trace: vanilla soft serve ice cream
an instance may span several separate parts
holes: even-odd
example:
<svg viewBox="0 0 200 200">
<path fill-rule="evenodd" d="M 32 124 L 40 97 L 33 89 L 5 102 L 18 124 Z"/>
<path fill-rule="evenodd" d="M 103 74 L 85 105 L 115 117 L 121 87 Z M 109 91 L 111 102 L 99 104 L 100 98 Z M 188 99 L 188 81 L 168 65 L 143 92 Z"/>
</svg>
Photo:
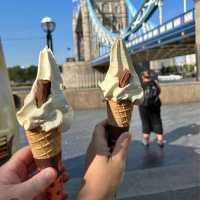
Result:
<svg viewBox="0 0 200 200">
<path fill-rule="evenodd" d="M 125 44 L 122 39 L 117 39 L 114 43 L 111 50 L 110 61 L 110 65 L 104 81 L 100 84 L 100 87 L 106 100 L 112 100 L 116 102 L 118 102 L 122 100 L 129 100 L 135 104 L 136 104 L 140 103 L 143 99 L 143 90 L 140 83 L 138 76 L 135 71 L 132 63 L 127 51 Z M 124 71 L 126 71 L 126 70 L 130 71 L 131 75 L 129 82 L 125 87 L 119 87 L 119 84 L 120 78 Z"/>
<path fill-rule="evenodd" d="M 24 105 L 18 113 L 17 111 L 17 117 L 19 122 L 21 126 L 23 126 L 25 130 L 31 130 L 40 126 L 43 131 L 47 132 L 53 129 L 61 126 L 65 132 L 70 127 L 73 117 L 73 112 L 71 107 L 68 103 L 64 95 L 63 90 L 63 85 L 58 66 L 57 65 L 53 54 L 51 50 L 45 47 L 40 53 L 39 58 L 38 71 L 36 79 L 28 96 L 25 98 Z M 51 82 L 51 92 L 49 97 L 47 101 L 39 108 L 37 106 L 35 101 L 35 97 L 37 89 L 37 80 L 47 80 Z"/>
</svg>

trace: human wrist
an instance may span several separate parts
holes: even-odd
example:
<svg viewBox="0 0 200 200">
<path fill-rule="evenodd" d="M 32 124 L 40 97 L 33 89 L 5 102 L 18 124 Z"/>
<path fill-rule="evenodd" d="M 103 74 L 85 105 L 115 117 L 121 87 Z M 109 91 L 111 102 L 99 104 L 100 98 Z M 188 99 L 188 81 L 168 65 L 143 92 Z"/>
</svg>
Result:
<svg viewBox="0 0 200 200">
<path fill-rule="evenodd" d="M 105 186 L 105 184 L 102 188 L 99 184 L 90 183 L 84 180 L 83 184 L 78 195 L 78 196 L 77 200 L 86 200 L 84 199 L 91 200 L 112 200 L 113 198 L 113 193 L 107 190 L 110 187 Z M 98 184 L 98 189 L 97 187 Z"/>
<path fill-rule="evenodd" d="M 87 192 L 80 191 L 78 195 L 78 196 L 77 200 L 87 200 L 85 199 L 90 200 L 111 200 L 113 199 L 113 195 L 104 196 L 102 195 L 98 195 L 94 193 L 92 195 L 89 191 Z"/>
</svg>

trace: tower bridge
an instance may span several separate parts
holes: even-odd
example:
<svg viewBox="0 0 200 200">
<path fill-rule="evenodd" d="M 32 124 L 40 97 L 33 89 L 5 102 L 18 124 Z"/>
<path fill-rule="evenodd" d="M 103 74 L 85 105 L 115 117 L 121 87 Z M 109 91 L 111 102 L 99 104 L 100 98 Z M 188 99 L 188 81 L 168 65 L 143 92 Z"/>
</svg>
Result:
<svg viewBox="0 0 200 200">
<path fill-rule="evenodd" d="M 130 54 L 131 54 L 132 60 L 135 64 L 146 61 L 163 59 L 170 58 L 178 56 L 186 55 L 195 53 L 195 16 L 194 9 L 180 15 L 157 27 L 138 36 L 131 40 L 126 43 Z M 97 57 L 91 61 L 93 66 L 99 66 L 107 64 L 109 56 L 109 48 L 103 55 Z"/>
<path fill-rule="evenodd" d="M 109 53 L 112 41 L 117 37 L 124 37 L 125 41 L 133 62 L 137 68 L 141 67 L 148 66 L 150 61 L 195 53 L 197 58 L 197 77 L 199 80 L 200 41 L 200 37 L 196 37 L 200 34 L 200 1 L 194 1 L 194 7 L 190 10 L 184 8 L 184 13 L 173 17 L 162 24 L 162 17 L 158 19 L 157 26 L 151 19 L 151 17 L 146 17 L 136 20 L 143 24 L 138 26 L 133 20 L 135 16 L 140 16 L 133 5 L 133 0 L 114 0 L 110 1 L 104 0 L 81 0 L 74 13 L 73 18 L 73 29 L 75 53 L 75 62 L 66 62 L 63 67 L 63 77 L 64 83 L 67 89 L 66 93 L 72 103 L 74 108 L 87 108 L 90 103 L 90 108 L 94 108 L 102 106 L 101 98 L 101 94 L 97 88 L 99 83 L 103 80 L 107 69 L 109 65 Z M 190 83 L 181 85 L 178 83 L 171 85 L 162 85 L 163 89 L 163 94 L 162 98 L 164 103 L 198 102 L 200 98 L 199 83 Z M 145 0 L 142 6 L 147 7 L 146 13 L 152 14 L 156 9 L 161 10 L 157 1 L 151 0 Z M 21 103 L 31 88 L 20 88 L 13 88 L 13 94 L 20 98 Z M 184 93 L 177 97 L 177 93 L 180 89 Z M 156 3 L 150 6 L 144 3 Z M 112 23 L 114 18 L 115 24 Z M 90 100 L 87 99 L 90 95 Z"/>
<path fill-rule="evenodd" d="M 97 86 L 99 82 L 103 80 L 104 76 L 109 65 L 109 55 L 112 42 L 118 37 L 123 38 L 131 56 L 132 60 L 136 67 L 140 66 L 147 67 L 151 61 L 197 53 L 197 80 L 200 80 L 200 55 L 200 37 L 196 37 L 200 32 L 200 4 L 199 0 L 194 1 L 194 7 L 190 10 L 187 9 L 186 4 L 188 0 L 181 1 L 180 5 L 184 8 L 182 13 L 176 16 L 172 16 L 171 19 L 163 23 L 163 4 L 168 2 L 164 0 L 142 0 L 140 8 L 137 10 L 132 0 L 81 0 L 75 10 L 73 18 L 73 32 L 75 56 L 76 62 L 66 62 L 63 68 L 65 85 L 70 88 L 85 87 L 90 87 Z M 159 13 L 157 19 L 158 22 L 156 24 L 151 20 L 156 11 Z"/>
</svg>

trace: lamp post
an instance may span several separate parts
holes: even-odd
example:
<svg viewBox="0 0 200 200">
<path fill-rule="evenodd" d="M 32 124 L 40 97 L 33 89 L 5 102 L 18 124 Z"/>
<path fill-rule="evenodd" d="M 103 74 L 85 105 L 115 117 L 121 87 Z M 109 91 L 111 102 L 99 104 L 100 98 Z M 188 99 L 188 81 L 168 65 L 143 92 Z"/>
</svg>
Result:
<svg viewBox="0 0 200 200">
<path fill-rule="evenodd" d="M 53 47 L 52 32 L 55 30 L 56 24 L 51 17 L 46 17 L 42 19 L 41 22 L 41 26 L 44 31 L 45 33 L 46 31 L 46 43 L 49 49 L 50 48 L 53 52 Z"/>
</svg>

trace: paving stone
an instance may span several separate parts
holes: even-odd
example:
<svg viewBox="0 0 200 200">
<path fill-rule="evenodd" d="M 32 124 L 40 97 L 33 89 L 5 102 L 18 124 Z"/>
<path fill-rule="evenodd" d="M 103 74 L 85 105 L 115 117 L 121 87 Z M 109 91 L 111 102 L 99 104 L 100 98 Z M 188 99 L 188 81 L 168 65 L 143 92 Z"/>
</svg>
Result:
<svg viewBox="0 0 200 200">
<path fill-rule="evenodd" d="M 156 143 L 154 134 L 152 134 L 152 142 L 148 151 L 142 144 L 141 124 L 137 108 L 135 108 L 130 131 L 133 135 L 133 141 L 129 147 L 126 170 L 126 175 L 118 197 L 124 200 L 152 200 L 150 199 L 159 200 L 180 200 L 198 200 L 200 176 L 198 172 L 200 172 L 199 162 L 200 158 L 200 103 L 194 103 L 196 104 L 174 105 L 166 105 L 162 107 L 162 116 L 166 141 L 165 149 L 162 151 Z M 83 169 L 86 150 L 91 138 L 93 130 L 96 124 L 103 119 L 106 118 L 106 113 L 105 109 L 98 110 L 76 111 L 74 122 L 71 128 L 68 132 L 63 134 L 63 157 L 65 165 L 70 174 L 71 180 L 66 186 L 66 190 L 70 192 L 70 200 L 76 199 L 76 195 L 80 184 L 80 178 L 83 174 Z M 22 133 L 22 144 L 25 146 L 26 142 Z M 194 164 L 196 161 L 198 164 Z"/>
</svg>

